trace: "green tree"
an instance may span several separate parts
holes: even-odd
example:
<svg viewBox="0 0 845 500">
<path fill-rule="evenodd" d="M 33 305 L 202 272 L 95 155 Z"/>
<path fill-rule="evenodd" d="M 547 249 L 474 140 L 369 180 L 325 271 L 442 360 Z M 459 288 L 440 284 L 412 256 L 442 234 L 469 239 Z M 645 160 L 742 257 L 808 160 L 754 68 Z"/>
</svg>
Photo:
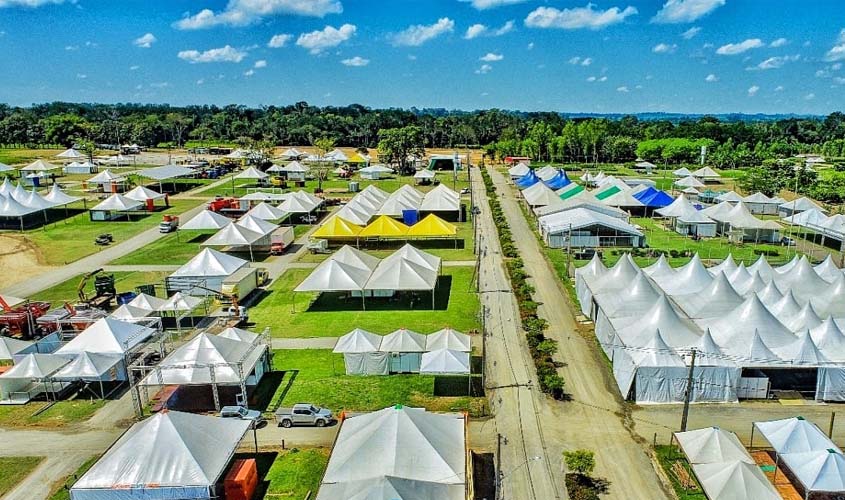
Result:
<svg viewBox="0 0 845 500">
<path fill-rule="evenodd" d="M 97 149 L 95 144 L 93 140 L 87 139 L 80 139 L 76 141 L 76 148 L 81 152 L 85 154 L 89 162 L 93 162 L 93 158 L 96 153 Z"/>
<path fill-rule="evenodd" d="M 323 159 L 328 153 L 334 149 L 335 145 L 334 139 L 327 137 L 322 137 L 313 141 L 313 145 L 317 152 L 319 159 L 316 165 L 312 169 L 317 177 L 318 183 L 317 191 L 322 193 L 322 183 L 327 178 L 330 165 L 329 163 L 323 161 Z"/>
<path fill-rule="evenodd" d="M 181 148 L 184 144 L 183 139 L 186 131 L 193 122 L 193 118 L 184 115 L 180 113 L 168 113 L 165 117 L 165 121 L 171 132 L 171 136 L 177 147 Z"/>
<path fill-rule="evenodd" d="M 566 451 L 563 452 L 563 459 L 567 469 L 577 474 L 585 476 L 590 476 L 593 472 L 596 464 L 594 452 L 586 449 L 578 449 L 580 450 Z"/>
<path fill-rule="evenodd" d="M 46 141 L 50 144 L 60 144 L 68 148 L 72 146 L 77 139 L 87 137 L 88 127 L 88 122 L 79 116 L 71 113 L 65 113 L 47 117 L 42 122 Z"/>
<path fill-rule="evenodd" d="M 425 157 L 424 138 L 421 127 L 411 125 L 406 127 L 386 129 L 379 130 L 378 135 L 379 138 L 378 149 L 380 157 L 389 163 L 398 164 L 401 173 L 409 173 L 407 167 L 407 159 L 410 155 L 419 158 Z"/>
</svg>

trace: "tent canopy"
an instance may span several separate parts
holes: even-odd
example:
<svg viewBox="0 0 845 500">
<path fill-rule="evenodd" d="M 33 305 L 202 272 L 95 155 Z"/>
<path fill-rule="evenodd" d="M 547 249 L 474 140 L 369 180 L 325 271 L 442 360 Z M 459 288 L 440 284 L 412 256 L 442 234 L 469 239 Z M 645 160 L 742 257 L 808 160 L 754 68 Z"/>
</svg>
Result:
<svg viewBox="0 0 845 500">
<path fill-rule="evenodd" d="M 406 236 L 410 227 L 392 218 L 382 214 L 369 224 L 358 233 L 358 237 L 402 238 Z"/>
<path fill-rule="evenodd" d="M 233 222 L 228 218 L 216 212 L 208 210 L 203 210 L 182 225 L 179 229 L 186 230 L 213 230 L 220 229 Z"/>
<path fill-rule="evenodd" d="M 121 194 L 115 193 L 110 196 L 105 200 L 90 209 L 92 211 L 130 211 L 137 210 L 143 207 L 143 203 L 129 198 Z"/>
<path fill-rule="evenodd" d="M 440 349 L 423 353 L 421 357 L 420 374 L 470 374 L 470 356 L 468 352 L 449 349 Z"/>
<path fill-rule="evenodd" d="M 688 460 L 692 464 L 711 463 L 737 461 L 742 461 L 752 464 L 756 463 L 734 433 L 715 427 L 708 427 L 701 429 L 684 432 L 676 432 L 675 437 Z"/>
<path fill-rule="evenodd" d="M 249 263 L 247 261 L 212 249 L 206 248 L 174 272 L 171 276 L 181 277 L 214 276 L 228 276 Z"/>
<path fill-rule="evenodd" d="M 334 353 L 361 353 L 378 352 L 382 340 L 382 336 L 357 328 L 339 338 L 333 350 Z"/>
<path fill-rule="evenodd" d="M 165 165 L 165 166 L 149 168 L 140 170 L 137 172 L 139 176 L 155 180 L 159 182 L 180 177 L 193 176 L 196 172 L 192 169 L 184 166 L 172 165 Z"/>
<path fill-rule="evenodd" d="M 246 380 L 265 352 L 263 344 L 256 344 L 210 334 L 203 332 L 173 351 L 152 371 L 141 381 L 141 385 L 159 386 L 164 385 L 198 385 L 221 384 L 241 384 Z M 210 367 L 213 367 L 214 373 L 212 378 Z"/>
<path fill-rule="evenodd" d="M 265 173 L 252 166 L 239 173 L 234 176 L 234 179 L 251 180 L 259 180 L 268 178 L 269 176 Z"/>
<path fill-rule="evenodd" d="M 456 236 L 457 232 L 457 226 L 445 221 L 433 214 L 429 214 L 421 220 L 409 228 L 408 232 L 408 236 L 415 237 L 441 237 Z"/>
<path fill-rule="evenodd" d="M 364 228 L 351 222 L 338 215 L 334 215 L 324 222 L 312 235 L 313 238 L 355 238 Z"/>
<path fill-rule="evenodd" d="M 57 350 L 56 354 L 78 354 L 84 352 L 103 354 L 115 354 L 122 355 L 151 336 L 156 331 L 144 326 L 107 317 L 99 319 L 69 342 Z"/>
</svg>

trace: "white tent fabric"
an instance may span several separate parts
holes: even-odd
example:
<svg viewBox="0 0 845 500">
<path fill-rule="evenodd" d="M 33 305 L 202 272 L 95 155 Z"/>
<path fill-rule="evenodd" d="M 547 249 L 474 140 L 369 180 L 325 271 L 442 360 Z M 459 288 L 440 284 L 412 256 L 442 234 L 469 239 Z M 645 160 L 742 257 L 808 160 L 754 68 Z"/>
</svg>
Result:
<svg viewBox="0 0 845 500">
<path fill-rule="evenodd" d="M 782 459 L 785 464 L 807 490 L 821 492 L 845 492 L 845 456 L 833 449 L 828 449 L 799 453 L 790 453 L 782 455 Z"/>
<path fill-rule="evenodd" d="M 432 212 L 439 211 L 447 211 L 452 212 L 460 210 L 460 197 L 461 196 L 441 183 L 439 186 L 426 193 L 419 207 L 419 210 Z M 556 199 L 558 197 L 554 195 Z"/>
<path fill-rule="evenodd" d="M 781 496 L 757 465 L 748 463 L 744 461 L 735 461 L 704 464 L 695 464 L 691 467 L 710 500 L 780 500 Z"/>
<path fill-rule="evenodd" d="M 794 213 L 798 213 L 813 210 L 823 213 L 828 211 L 812 200 L 806 197 L 801 197 L 791 201 L 780 204 L 780 207 Z"/>
<path fill-rule="evenodd" d="M 291 195 L 288 193 L 279 193 L 265 192 L 260 190 L 258 191 L 254 191 L 240 197 L 239 200 L 256 201 L 270 202 L 279 201 L 283 201 Z"/>
<path fill-rule="evenodd" d="M 737 203 L 742 201 L 742 196 L 733 191 L 728 191 L 721 194 L 715 198 L 717 201 L 722 202 Z"/>
<path fill-rule="evenodd" d="M 56 155 L 56 158 L 69 159 L 76 159 L 85 158 L 85 155 L 74 149 L 70 148 Z"/>
<path fill-rule="evenodd" d="M 264 238 L 265 235 L 251 230 L 238 224 L 229 224 L 206 240 L 200 245 L 205 246 L 222 246 L 226 247 L 249 246 Z"/>
<path fill-rule="evenodd" d="M 31 209 L 44 210 L 54 207 L 55 205 L 35 191 L 34 187 L 27 195 L 23 200 L 19 200 L 23 205 Z"/>
<path fill-rule="evenodd" d="M 131 211 L 140 209 L 143 207 L 143 203 L 126 197 L 120 194 L 116 193 L 110 196 L 102 202 L 91 208 L 90 211 Z"/>
<path fill-rule="evenodd" d="M 686 167 L 682 167 L 678 169 L 677 169 L 672 172 L 675 177 L 679 177 L 682 178 L 687 177 L 692 175 L 692 172 Z"/>
<path fill-rule="evenodd" d="M 283 212 L 290 213 L 310 213 L 321 205 L 322 201 L 318 198 L 311 197 L 302 191 L 298 191 L 293 193 L 277 207 Z"/>
<path fill-rule="evenodd" d="M 829 253 L 822 263 L 814 266 L 814 269 L 818 275 L 828 282 L 833 282 L 845 274 L 837 265 L 834 260 L 832 254 Z"/>
<path fill-rule="evenodd" d="M 164 411 L 133 425 L 71 488 L 71 497 L 75 500 L 100 500 L 106 498 L 173 498 L 188 499 L 211 498 L 214 486 L 221 478 L 235 451 L 250 425 L 248 420 L 222 418 L 171 411 Z"/>
<path fill-rule="evenodd" d="M 150 312 L 156 312 L 167 300 L 143 293 L 140 293 L 131 301 L 126 305 L 132 306 L 132 307 Z"/>
<path fill-rule="evenodd" d="M 602 226 L 624 234 L 642 238 L 644 234 L 630 224 L 623 220 L 600 213 L 584 208 L 577 208 L 575 209 L 540 217 L 539 222 L 541 232 L 545 235 L 557 234 L 563 232 L 568 232 L 570 229 L 577 230 L 593 226 Z"/>
<path fill-rule="evenodd" d="M 511 178 L 518 178 L 523 176 L 529 173 L 531 169 L 528 165 L 520 162 L 513 166 L 509 168 L 508 173 Z"/>
<path fill-rule="evenodd" d="M 268 174 L 265 173 L 252 166 L 251 166 L 239 173 L 234 176 L 234 179 L 245 180 L 259 180 L 269 178 Z"/>
<path fill-rule="evenodd" d="M 602 203 L 610 206 L 619 207 L 644 207 L 643 203 L 635 197 L 631 189 L 623 189 L 601 200 Z"/>
<path fill-rule="evenodd" d="M 447 349 L 465 352 L 471 352 L 472 349 L 470 336 L 456 331 L 450 328 L 445 328 L 426 336 L 426 350 L 431 351 L 442 349 Z"/>
<path fill-rule="evenodd" d="M 363 353 L 378 352 L 383 336 L 357 328 L 339 338 L 332 352 L 337 353 Z"/>
<path fill-rule="evenodd" d="M 572 199 L 564 200 L 559 200 L 552 204 L 545 206 L 537 207 L 533 210 L 536 215 L 540 217 L 570 210 L 577 208 L 585 208 L 609 216 L 618 218 L 626 222 L 630 217 L 628 213 L 616 207 L 606 205 L 599 201 L 591 201 L 587 199 L 573 197 Z"/>
<path fill-rule="evenodd" d="M 86 182 L 93 184 L 106 184 L 125 181 L 125 178 L 119 175 L 113 173 L 108 169 L 107 169 L 90 178 Z"/>
<path fill-rule="evenodd" d="M 46 195 L 44 195 L 44 199 L 56 206 L 66 205 L 80 200 L 83 198 L 68 195 L 64 193 L 58 184 L 54 184 Z"/>
<path fill-rule="evenodd" d="M 403 328 L 395 331 L 383 337 L 379 349 L 380 352 L 426 352 L 426 336 Z"/>
<path fill-rule="evenodd" d="M 123 356 L 115 354 L 102 354 L 87 352 L 81 352 L 71 362 L 65 365 L 51 377 L 57 380 L 72 381 L 76 380 L 91 381 L 103 381 L 126 380 L 125 372 L 116 369 L 116 366 L 123 362 Z"/>
<path fill-rule="evenodd" d="M 155 191 L 145 187 L 139 185 L 123 195 L 127 198 L 141 202 L 145 202 L 148 200 L 155 200 L 162 199 L 166 198 L 166 195 Z"/>
<path fill-rule="evenodd" d="M 288 173 L 306 173 L 310 171 L 310 168 L 302 164 L 298 161 L 293 161 L 282 167 L 280 171 Z"/>
<path fill-rule="evenodd" d="M 54 170 L 60 168 L 59 166 L 49 163 L 40 159 L 36 160 L 20 169 L 23 172 L 42 172 Z"/>
<path fill-rule="evenodd" d="M 268 235 L 277 229 L 280 226 L 256 217 L 250 214 L 246 214 L 236 221 L 235 225 L 245 228 L 253 232 L 264 236 Z"/>
<path fill-rule="evenodd" d="M 67 357 L 54 354 L 31 353 L 26 355 L 11 368 L 0 375 L 0 381 L 16 379 L 43 380 L 48 378 L 70 361 Z"/>
<path fill-rule="evenodd" d="M 174 165 L 167 165 L 163 166 L 139 170 L 137 173 L 139 176 L 155 180 L 159 182 L 180 177 L 185 177 L 195 175 L 196 172 L 192 169 L 184 166 Z"/>
<path fill-rule="evenodd" d="M 124 321 L 131 321 L 147 317 L 151 315 L 153 311 L 148 310 L 133 306 L 129 304 L 123 304 L 109 314 L 109 317 Z"/>
<path fill-rule="evenodd" d="M 217 334 L 217 336 L 234 340 L 251 343 L 255 342 L 259 337 L 259 335 L 251 331 L 233 327 L 229 327 Z"/>
<path fill-rule="evenodd" d="M 414 179 L 423 180 L 430 180 L 436 178 L 436 172 L 429 170 L 425 169 L 416 171 L 414 175 Z"/>
<path fill-rule="evenodd" d="M 372 214 L 356 209 L 348 203 L 334 214 L 354 224 L 363 226 L 367 225 L 373 214 Z"/>
<path fill-rule="evenodd" d="M 20 217 L 40 211 L 38 209 L 30 208 L 25 206 L 16 200 L 13 196 L 9 195 L 10 196 L 0 196 L 0 216 L 5 217 Z"/>
<path fill-rule="evenodd" d="M 318 265 L 311 274 L 293 290 L 297 292 L 353 291 L 359 291 L 363 290 L 372 272 L 370 270 L 358 268 L 333 259 L 327 259 Z"/>
<path fill-rule="evenodd" d="M 57 350 L 55 354 L 78 354 L 84 352 L 103 354 L 115 354 L 122 355 L 131 350 L 136 346 L 147 339 L 156 332 L 152 328 L 107 317 L 99 319 L 69 342 Z"/>
<path fill-rule="evenodd" d="M 343 422 L 317 496 L 317 500 L 353 499 L 386 500 L 401 498 L 408 500 L 436 499 L 441 500 L 463 500 L 466 495 L 466 462 L 465 423 L 462 416 L 433 414 L 421 409 L 396 406 L 368 414 L 353 416 Z"/>
<path fill-rule="evenodd" d="M 717 179 L 722 176 L 719 174 L 709 166 L 705 166 L 699 169 L 692 172 L 692 176 L 705 179 Z"/>
<path fill-rule="evenodd" d="M 35 343 L 31 341 L 26 341 L 15 339 L 8 337 L 0 337 L 0 360 L 13 360 L 16 355 L 31 348 Z"/>
<path fill-rule="evenodd" d="M 218 213 L 208 210 L 203 210 L 182 225 L 180 229 L 185 230 L 212 230 L 221 229 L 227 225 L 232 223 L 232 220 Z"/>
<path fill-rule="evenodd" d="M 543 181 L 547 181 L 557 175 L 557 169 L 556 169 L 550 165 L 547 165 L 537 170 L 535 170 L 535 174 Z"/>
<path fill-rule="evenodd" d="M 674 182 L 674 185 L 678 187 L 689 188 L 702 188 L 706 185 L 700 181 L 695 177 L 690 175 L 680 179 Z"/>
<path fill-rule="evenodd" d="M 777 454 L 781 455 L 834 449 L 842 453 L 823 432 L 814 424 L 800 417 L 794 417 L 785 419 L 762 422 L 754 422 L 754 427 L 769 443 Z"/>
<path fill-rule="evenodd" d="M 752 464 L 756 463 L 734 433 L 714 426 L 691 431 L 673 433 L 688 461 L 692 464 L 715 463 L 721 462 L 742 461 Z"/>
<path fill-rule="evenodd" d="M 184 277 L 190 277 L 205 276 L 209 277 L 228 276 L 249 263 L 247 261 L 215 250 L 206 248 L 174 272 L 171 276 Z"/>
<path fill-rule="evenodd" d="M 342 247 L 329 258 L 356 268 L 364 269 L 370 272 L 375 269 L 381 260 L 369 254 L 348 245 Z"/>
<path fill-rule="evenodd" d="M 363 289 L 370 290 L 433 290 L 436 285 L 439 273 L 413 261 L 403 258 L 392 258 L 388 257 L 379 264 L 367 281 Z"/>
<path fill-rule="evenodd" d="M 203 332 L 170 353 L 139 384 L 154 386 L 167 385 L 188 385 L 237 384 L 245 383 L 251 373 L 266 352 L 266 346 L 213 335 Z"/>
<path fill-rule="evenodd" d="M 157 310 L 159 312 L 190 312 L 202 304 L 202 299 L 200 298 L 184 295 L 181 292 L 177 292 L 165 301 Z"/>
<path fill-rule="evenodd" d="M 468 352 L 449 349 L 439 349 L 432 351 L 423 353 L 421 359 L 420 374 L 470 374 L 470 356 Z"/>
<path fill-rule="evenodd" d="M 265 202 L 261 202 L 247 212 L 247 215 L 260 219 L 269 221 L 282 219 L 287 215 L 285 211 L 279 209 Z"/>
</svg>

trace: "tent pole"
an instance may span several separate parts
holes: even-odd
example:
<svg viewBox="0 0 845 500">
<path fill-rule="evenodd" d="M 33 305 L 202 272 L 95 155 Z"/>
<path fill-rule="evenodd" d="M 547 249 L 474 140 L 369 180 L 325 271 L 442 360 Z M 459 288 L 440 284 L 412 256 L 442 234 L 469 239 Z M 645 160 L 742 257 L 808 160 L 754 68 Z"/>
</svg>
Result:
<svg viewBox="0 0 845 500">
<path fill-rule="evenodd" d="M 102 379 L 100 377 L 99 383 L 101 391 L 102 399 L 105 399 L 105 395 L 103 383 Z"/>
</svg>

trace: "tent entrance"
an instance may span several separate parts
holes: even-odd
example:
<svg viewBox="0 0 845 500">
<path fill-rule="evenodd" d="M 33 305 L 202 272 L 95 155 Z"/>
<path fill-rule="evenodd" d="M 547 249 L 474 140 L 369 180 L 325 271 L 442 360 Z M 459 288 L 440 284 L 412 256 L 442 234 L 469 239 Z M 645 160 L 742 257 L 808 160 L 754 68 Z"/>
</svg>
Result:
<svg viewBox="0 0 845 500">
<path fill-rule="evenodd" d="M 785 399 L 794 399 L 794 394 L 797 393 L 806 398 L 813 399 L 816 393 L 818 368 L 767 368 L 747 368 L 742 370 L 742 377 L 767 377 L 769 380 L 769 391 L 775 395 L 781 394 Z"/>
</svg>

